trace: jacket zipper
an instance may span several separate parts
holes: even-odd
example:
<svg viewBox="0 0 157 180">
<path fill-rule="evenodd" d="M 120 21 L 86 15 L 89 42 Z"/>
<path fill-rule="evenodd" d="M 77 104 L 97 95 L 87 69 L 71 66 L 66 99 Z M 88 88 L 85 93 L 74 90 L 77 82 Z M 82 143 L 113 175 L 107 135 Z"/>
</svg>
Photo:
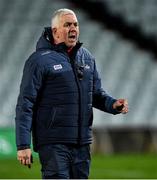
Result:
<svg viewBox="0 0 157 180">
<path fill-rule="evenodd" d="M 78 146 L 80 144 L 81 136 L 81 126 L 82 112 L 82 100 L 81 91 L 80 80 L 78 78 L 75 65 L 75 60 L 70 58 L 70 63 L 73 70 L 73 72 L 75 77 L 78 90 L 79 98 L 79 109 L 78 124 Z"/>
</svg>

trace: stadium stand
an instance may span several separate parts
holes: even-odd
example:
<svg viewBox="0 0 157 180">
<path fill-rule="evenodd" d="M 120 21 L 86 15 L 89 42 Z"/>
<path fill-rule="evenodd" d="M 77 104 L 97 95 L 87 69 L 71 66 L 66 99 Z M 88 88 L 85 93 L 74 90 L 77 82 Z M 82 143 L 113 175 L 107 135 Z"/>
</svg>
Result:
<svg viewBox="0 0 157 180">
<path fill-rule="evenodd" d="M 155 108 L 156 100 L 155 96 L 156 90 L 156 80 L 157 76 L 156 63 L 152 61 L 153 57 L 150 54 L 139 49 L 131 42 L 124 39 L 116 33 L 104 28 L 102 25 L 90 19 L 85 12 L 78 10 L 75 6 L 75 10 L 80 20 L 81 32 L 80 40 L 84 42 L 85 46 L 91 50 L 95 55 L 102 78 L 103 84 L 109 93 L 116 97 L 124 97 L 128 98 L 130 106 L 130 112 L 125 116 L 120 115 L 118 116 L 113 116 L 96 111 L 95 119 L 94 123 L 96 127 L 101 125 L 108 126 L 150 126 L 154 127 L 154 123 L 157 119 Z M 1 22 L 0 37 L 1 41 L 0 50 L 1 57 L 0 64 L 0 79 L 1 83 L 0 94 L 0 100 L 2 105 L 0 114 L 1 114 L 0 126 L 13 126 L 14 112 L 17 96 L 19 89 L 19 84 L 21 79 L 24 62 L 30 53 L 34 50 L 36 41 L 41 34 L 43 26 L 49 25 L 51 14 L 55 9 L 62 7 L 68 7 L 73 9 L 70 3 L 63 1 L 60 2 L 56 1 L 45 0 L 34 1 L 14 0 L 13 3 L 8 5 L 7 1 L 2 0 L 1 3 Z M 113 10 L 121 8 L 116 3 L 118 1 L 104 1 L 113 5 Z M 53 8 L 49 8 L 48 4 Z"/>
<path fill-rule="evenodd" d="M 128 99 L 130 108 L 130 112 L 126 116 L 120 115 L 114 116 L 95 110 L 94 121 L 94 127 L 97 128 L 103 127 L 103 129 L 118 128 L 140 128 L 155 129 L 157 126 L 157 117 L 156 104 L 157 98 L 156 94 L 157 84 L 157 64 L 154 60 L 154 56 L 149 52 L 141 49 L 133 42 L 126 39 L 118 33 L 106 27 L 106 29 L 100 22 L 93 20 L 87 12 L 82 10 L 73 2 L 60 0 L 32 0 L 12 0 L 12 3 L 8 3 L 10 0 L 0 0 L 0 21 L 1 25 L 0 30 L 0 80 L 1 84 L 0 91 L 0 100 L 1 104 L 0 113 L 0 127 L 13 127 L 14 125 L 15 107 L 24 64 L 25 61 L 28 57 L 35 49 L 35 45 L 44 27 L 50 25 L 51 15 L 54 10 L 65 7 L 73 9 L 76 13 L 80 22 L 80 31 L 81 29 L 80 41 L 84 43 L 84 46 L 91 50 L 96 58 L 98 68 L 102 78 L 102 83 L 107 92 L 117 98 L 124 97 Z M 157 27 L 156 15 L 154 10 L 157 5 L 156 1 L 150 0 L 148 5 L 147 0 L 140 0 L 138 4 L 135 0 L 128 1 L 122 0 L 101 0 L 101 2 L 105 3 L 113 14 L 119 14 L 124 18 L 126 18 L 127 23 L 138 25 L 145 33 L 156 36 L 157 34 L 155 30 Z M 93 2 L 96 0 L 90 0 Z"/>
<path fill-rule="evenodd" d="M 156 25 L 157 16 L 156 9 L 157 5 L 157 1 L 155 0 L 149 0 L 151 1 L 146 0 L 142 0 L 138 1 L 134 0 L 129 1 L 121 0 L 101 0 L 101 2 L 105 3 L 109 6 L 108 7 L 112 12 L 112 13 L 120 15 L 124 17 L 126 21 L 130 24 L 139 26 L 146 34 L 151 35 L 151 34 L 157 36 L 157 23 Z"/>
<path fill-rule="evenodd" d="M 133 0 L 129 1 L 123 0 L 89 0 L 89 2 L 96 2 L 100 3 L 105 6 L 107 6 L 108 10 L 112 12 L 113 15 L 121 16 L 127 23 L 134 26 L 138 26 L 143 32 L 150 36 L 150 35 L 154 35 L 157 36 L 157 23 L 156 25 L 157 16 L 156 9 L 157 5 L 157 1 L 155 0 L 149 0 L 151 1 L 145 0 Z"/>
</svg>

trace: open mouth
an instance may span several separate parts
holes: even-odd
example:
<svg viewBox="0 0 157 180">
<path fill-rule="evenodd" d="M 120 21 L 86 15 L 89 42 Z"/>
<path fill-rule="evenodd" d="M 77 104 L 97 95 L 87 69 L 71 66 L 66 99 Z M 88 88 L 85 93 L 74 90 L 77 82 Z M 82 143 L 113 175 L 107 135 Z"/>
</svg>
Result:
<svg viewBox="0 0 157 180">
<path fill-rule="evenodd" d="M 76 39 L 76 35 L 69 35 L 69 39 L 77 40 Z"/>
</svg>

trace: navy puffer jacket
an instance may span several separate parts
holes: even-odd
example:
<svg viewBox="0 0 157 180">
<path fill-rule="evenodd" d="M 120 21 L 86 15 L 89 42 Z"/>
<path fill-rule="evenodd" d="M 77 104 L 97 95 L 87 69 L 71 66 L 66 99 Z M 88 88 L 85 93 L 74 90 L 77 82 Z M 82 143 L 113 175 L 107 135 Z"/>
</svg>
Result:
<svg viewBox="0 0 157 180">
<path fill-rule="evenodd" d="M 93 113 L 92 106 L 108 113 L 117 114 L 118 112 L 111 107 L 116 100 L 109 96 L 101 87 L 101 81 L 98 74 L 93 56 L 85 48 L 81 47 L 82 44 L 78 42 L 76 46 L 73 49 L 70 55 L 67 52 L 67 48 L 64 43 L 56 45 L 51 43 L 52 39 L 51 35 L 50 28 L 45 28 L 45 30 L 38 42 L 36 52 L 33 53 L 26 62 L 24 68 L 20 91 L 16 108 L 16 141 L 18 149 L 22 149 L 29 148 L 31 143 L 31 133 L 32 131 L 33 138 L 34 150 L 37 151 L 40 145 L 51 143 L 63 143 L 78 144 L 82 145 L 91 143 L 92 139 L 91 128 L 93 120 Z"/>
</svg>

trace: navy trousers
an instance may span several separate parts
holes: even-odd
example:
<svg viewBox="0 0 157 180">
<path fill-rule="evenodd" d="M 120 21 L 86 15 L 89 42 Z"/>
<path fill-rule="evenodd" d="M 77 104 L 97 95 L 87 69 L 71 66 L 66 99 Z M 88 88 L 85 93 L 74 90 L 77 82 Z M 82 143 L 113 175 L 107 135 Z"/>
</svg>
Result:
<svg viewBox="0 0 157 180">
<path fill-rule="evenodd" d="M 39 157 L 41 164 L 42 168 L 41 166 L 42 178 L 45 179 L 88 179 L 89 174 L 90 162 L 91 158 L 90 153 L 90 146 L 88 145 L 81 146 L 60 144 L 52 144 L 50 145 L 46 145 L 42 146 L 39 150 Z"/>
</svg>

